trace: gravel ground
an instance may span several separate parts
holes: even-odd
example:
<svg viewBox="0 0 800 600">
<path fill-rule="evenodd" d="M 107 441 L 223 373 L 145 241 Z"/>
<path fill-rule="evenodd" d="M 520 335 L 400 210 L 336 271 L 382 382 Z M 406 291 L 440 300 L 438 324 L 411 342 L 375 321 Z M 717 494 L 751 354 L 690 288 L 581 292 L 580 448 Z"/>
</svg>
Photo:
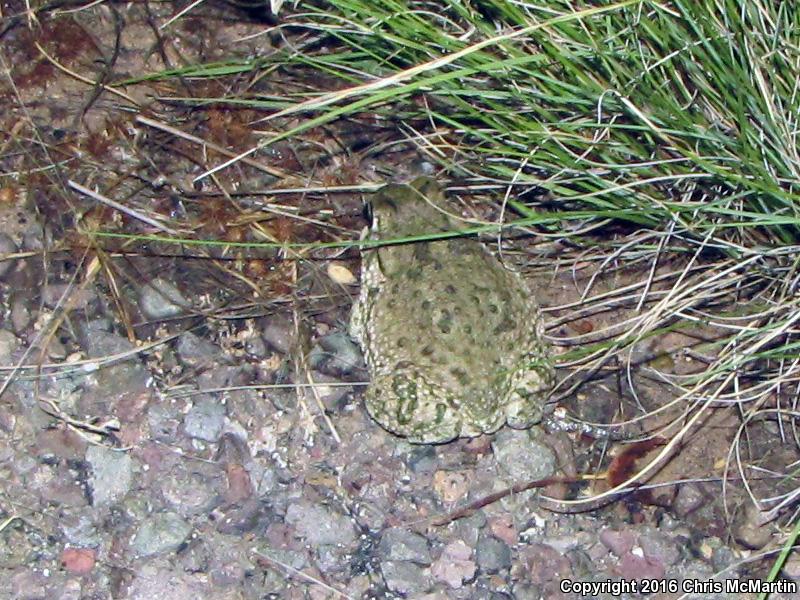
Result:
<svg viewBox="0 0 800 600">
<path fill-rule="evenodd" d="M 579 438 L 562 432 L 500 430 L 497 434 L 438 446 L 412 446 L 371 423 L 358 399 L 362 373 L 352 341 L 321 323 L 310 355 L 319 370 L 307 371 L 341 441 L 337 442 L 307 389 L 297 393 L 291 383 L 297 374 L 282 379 L 294 343 L 290 315 L 240 321 L 239 333 L 209 321 L 191 331 L 180 318 L 187 311 L 202 312 L 189 285 L 177 286 L 157 277 L 133 295 L 145 318 L 171 321 L 172 329 L 157 330 L 168 340 L 152 349 L 129 342 L 101 286 L 68 287 L 66 277 L 52 278 L 48 286 L 27 288 L 27 319 L 7 319 L 0 342 L 5 364 L 34 363 L 33 356 L 43 356 L 41 372 L 23 369 L 5 391 L 0 436 L 3 511 L 1 597 L 30 599 L 107 598 L 475 598 L 578 598 L 563 589 L 564 581 L 598 582 L 647 579 L 669 584 L 746 576 L 745 553 L 698 526 L 716 518 L 706 505 L 716 486 L 683 486 L 671 503 L 649 504 L 632 498 L 594 512 L 564 515 L 532 490 L 513 495 L 444 525 L 435 525 L 452 510 L 520 482 L 577 472 L 581 447 Z M 4 312 L 12 316 L 15 282 L 36 280 L 37 261 L 20 258 L 3 274 Z M 45 324 L 65 293 L 73 305 L 58 334 L 45 343 Z M 765 546 L 772 533 L 770 527 L 751 527 L 746 540 L 751 549 Z M 543 492 L 554 498 L 575 497 L 568 485 L 553 484 Z M 655 598 L 677 597 L 666 587 Z M 695 597 L 744 597 L 725 593 Z M 34 228 L 36 215 L 23 219 Z"/>
</svg>

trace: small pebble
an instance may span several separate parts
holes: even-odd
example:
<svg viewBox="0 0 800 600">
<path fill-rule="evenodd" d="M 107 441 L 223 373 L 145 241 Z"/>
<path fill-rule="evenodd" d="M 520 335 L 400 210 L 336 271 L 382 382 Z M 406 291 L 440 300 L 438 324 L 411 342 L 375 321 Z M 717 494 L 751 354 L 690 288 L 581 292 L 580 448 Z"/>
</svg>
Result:
<svg viewBox="0 0 800 600">
<path fill-rule="evenodd" d="M 400 528 L 390 528 L 383 533 L 379 546 L 379 551 L 384 559 L 392 561 L 408 561 L 425 566 L 431 565 L 432 559 L 427 539 L 418 533 Z"/>
<path fill-rule="evenodd" d="M 225 508 L 224 512 L 218 522 L 217 531 L 223 534 L 236 535 L 241 535 L 253 530 L 258 526 L 263 514 L 263 504 L 258 500 L 252 498 L 245 501 L 240 505 L 236 505 Z"/>
<path fill-rule="evenodd" d="M 11 305 L 11 310 L 10 319 L 13 330 L 18 334 L 23 333 L 28 327 L 32 321 L 31 309 L 29 305 L 29 301 L 20 294 L 13 294 Z"/>
<path fill-rule="evenodd" d="M 90 515 L 82 511 L 76 513 L 63 515 L 59 522 L 59 526 L 67 542 L 73 546 L 86 547 L 98 547 L 102 542 L 103 536 L 106 532 L 100 531 Z"/>
<path fill-rule="evenodd" d="M 165 319 L 181 315 L 190 306 L 190 302 L 185 298 L 178 288 L 171 283 L 161 278 L 157 278 L 142 287 L 139 298 L 139 306 L 145 316 L 155 320 Z"/>
<path fill-rule="evenodd" d="M 85 575 L 91 572 L 94 567 L 96 559 L 96 551 L 89 548 L 66 548 L 61 554 L 60 559 L 60 563 L 67 572 L 79 575 Z"/>
<path fill-rule="evenodd" d="M 333 545 L 339 544 L 348 545 L 355 541 L 355 532 L 350 518 L 333 510 L 329 507 L 303 501 L 291 504 L 287 510 L 285 518 L 287 523 L 294 526 L 300 536 L 309 544 L 315 546 L 324 544 Z"/>
<path fill-rule="evenodd" d="M 86 459 L 91 469 L 91 476 L 89 481 L 91 492 L 93 506 L 108 506 L 122 499 L 130 489 L 133 478 L 133 462 L 128 452 L 112 450 L 101 446 L 93 445 L 86 450 Z"/>
<path fill-rule="evenodd" d="M 364 366 L 361 352 L 357 344 L 347 334 L 336 332 L 317 339 L 317 343 L 311 351 L 309 357 L 310 366 L 322 373 L 337 376 L 346 375 Z"/>
<path fill-rule="evenodd" d="M 216 442 L 222 434 L 226 418 L 226 409 L 222 401 L 215 397 L 206 395 L 197 400 L 184 419 L 184 431 L 191 437 L 210 442 Z"/>
<path fill-rule="evenodd" d="M 510 568 L 511 564 L 511 549 L 502 541 L 492 536 L 482 536 L 477 543 L 475 555 L 478 566 L 483 573 L 495 573 Z"/>
<path fill-rule="evenodd" d="M 11 332 L 4 329 L 0 329 L 0 365 L 5 366 L 11 365 L 12 361 L 11 357 L 13 353 L 17 348 L 19 344 L 17 337 Z"/>
<path fill-rule="evenodd" d="M 680 517 L 685 517 L 707 503 L 707 498 L 702 489 L 694 481 L 680 486 L 678 490 L 677 495 L 673 503 L 673 508 L 676 514 Z"/>
<path fill-rule="evenodd" d="M 754 550 L 758 550 L 766 546 L 773 536 L 773 528 L 771 524 L 761 522 L 761 512 L 752 503 L 748 502 L 744 510 L 740 512 L 734 523 L 733 535 L 737 542 L 750 549 Z"/>
<path fill-rule="evenodd" d="M 189 535 L 192 527 L 178 515 L 174 513 L 160 513 L 151 516 L 142 521 L 135 534 L 131 547 L 137 556 L 143 557 L 170 552 L 179 548 Z"/>
<path fill-rule="evenodd" d="M 180 464 L 164 475 L 159 483 L 161 494 L 172 510 L 184 517 L 188 517 L 199 514 L 208 514 L 222 501 L 219 492 L 222 483 L 222 477 L 218 469 L 213 469 L 215 473 L 208 473 L 212 470 L 200 464 L 191 469 L 190 465 Z"/>
<path fill-rule="evenodd" d="M 176 345 L 176 351 L 179 358 L 184 364 L 194 367 L 202 367 L 206 368 L 220 362 L 225 355 L 221 348 L 212 342 L 191 332 L 185 332 L 179 338 Z"/>
<path fill-rule="evenodd" d="M 66 283 L 52 283 L 44 286 L 41 291 L 42 302 L 49 308 L 54 308 L 58 305 L 64 305 L 68 302 L 72 308 L 80 310 L 85 310 L 88 306 L 97 296 L 94 290 L 86 288 L 82 289 L 73 285 Z"/>
<path fill-rule="evenodd" d="M 403 561 L 393 561 L 387 560 L 380 563 L 382 575 L 387 588 L 391 591 L 406 597 L 423 593 L 429 589 L 431 584 L 430 578 L 421 567 L 411 562 Z"/>
<path fill-rule="evenodd" d="M 507 427 L 502 429 L 496 434 L 492 444 L 495 457 L 499 465 L 510 477 L 515 482 L 523 482 L 539 480 L 551 476 L 555 471 L 555 456 L 551 449 L 532 436 L 528 430 L 517 430 Z"/>
<path fill-rule="evenodd" d="M 266 344 L 275 351 L 281 354 L 289 354 L 294 337 L 291 323 L 288 319 L 275 317 L 258 321 L 261 328 L 261 335 Z"/>
<path fill-rule="evenodd" d="M 254 335 L 246 340 L 244 345 L 246 353 L 250 356 L 257 359 L 262 359 L 268 357 L 268 350 L 265 342 L 262 336 L 258 335 Z"/>
<path fill-rule="evenodd" d="M 472 550 L 461 540 L 456 540 L 445 547 L 441 556 L 432 564 L 431 573 L 434 578 L 445 583 L 452 589 L 458 589 L 474 578 L 477 569 L 475 562 L 471 560 Z"/>
</svg>

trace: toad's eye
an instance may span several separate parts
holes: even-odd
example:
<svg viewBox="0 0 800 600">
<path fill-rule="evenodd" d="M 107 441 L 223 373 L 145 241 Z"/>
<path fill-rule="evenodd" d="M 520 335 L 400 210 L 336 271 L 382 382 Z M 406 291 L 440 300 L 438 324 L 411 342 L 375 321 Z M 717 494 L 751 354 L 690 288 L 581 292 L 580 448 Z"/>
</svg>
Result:
<svg viewBox="0 0 800 600">
<path fill-rule="evenodd" d="M 381 195 L 365 205 L 365 215 L 368 221 L 374 225 L 379 216 L 382 216 L 380 227 L 386 226 L 388 220 L 385 215 L 395 215 L 399 210 L 399 204 L 391 197 L 387 195 Z"/>
</svg>

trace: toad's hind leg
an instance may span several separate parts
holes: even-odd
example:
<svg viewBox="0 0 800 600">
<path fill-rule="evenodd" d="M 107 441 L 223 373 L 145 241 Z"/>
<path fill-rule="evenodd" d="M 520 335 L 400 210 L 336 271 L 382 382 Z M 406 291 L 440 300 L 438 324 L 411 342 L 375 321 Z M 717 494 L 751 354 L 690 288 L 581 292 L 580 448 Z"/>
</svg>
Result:
<svg viewBox="0 0 800 600">
<path fill-rule="evenodd" d="M 554 369 L 548 357 L 542 353 L 533 353 L 528 356 L 528 363 L 510 376 L 508 383 L 508 401 L 506 405 L 507 424 L 514 428 L 526 428 L 540 421 L 544 410 L 544 406 L 554 383 Z"/>
<path fill-rule="evenodd" d="M 464 393 L 464 399 L 461 409 L 464 421 L 461 433 L 462 437 L 474 437 L 483 434 L 492 434 L 505 424 L 505 413 L 501 410 L 496 393 L 490 389 L 466 389 Z"/>
<path fill-rule="evenodd" d="M 398 435 L 406 437 L 411 443 L 443 443 L 457 438 L 461 432 L 461 419 L 458 414 L 455 402 L 446 391 L 438 386 L 431 386 L 418 377 L 415 372 L 394 371 L 388 374 L 375 376 L 366 394 L 366 407 L 371 417 L 386 429 Z"/>
</svg>

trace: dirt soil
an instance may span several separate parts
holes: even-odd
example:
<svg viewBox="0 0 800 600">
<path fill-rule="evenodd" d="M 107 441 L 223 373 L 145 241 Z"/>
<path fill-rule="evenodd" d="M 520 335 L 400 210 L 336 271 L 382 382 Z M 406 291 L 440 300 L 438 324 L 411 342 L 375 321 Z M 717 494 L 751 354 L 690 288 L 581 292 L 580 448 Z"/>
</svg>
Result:
<svg viewBox="0 0 800 600">
<path fill-rule="evenodd" d="M 321 43 L 317 34 L 279 27 L 281 20 L 207 1 L 167 25 L 183 6 L 176 3 L 54 3 L 34 16 L 20 0 L 1 1 L 0 67 L 0 296 L 0 597 L 21 599 L 368 598 L 479 599 L 580 598 L 567 582 L 650 584 L 651 597 L 748 598 L 725 590 L 728 581 L 767 577 L 777 524 L 763 521 L 739 485 L 721 485 L 740 420 L 732 410 L 710 412 L 700 435 L 689 435 L 678 456 L 642 488 L 603 504 L 564 505 L 607 490 L 660 451 L 673 429 L 634 445 L 562 423 L 564 414 L 596 423 L 619 421 L 668 404 L 676 396 L 661 375 L 687 375 L 705 368 L 694 349 L 717 333 L 711 328 L 685 329 L 637 344 L 628 365 L 610 364 L 574 389 L 584 373 L 562 360 L 552 408 L 558 418 L 549 425 L 433 446 L 412 446 L 371 422 L 360 399 L 367 377 L 357 346 L 346 335 L 347 316 L 358 288 L 359 254 L 353 247 L 297 248 L 285 243 L 355 241 L 365 223 L 362 191 L 427 167 L 396 125 L 361 115 L 265 148 L 209 176 L 197 177 L 299 121 L 292 117 L 262 121 L 294 93 L 333 89 L 342 83 L 285 69 L 260 70 L 257 59 Z M 596 279 L 597 262 L 561 264 L 559 246 L 522 234 L 508 243 L 509 256 L 525 271 L 545 310 L 555 353 L 571 350 L 635 315 L 635 306 L 611 303 L 593 312 L 575 308 L 590 281 L 595 294 L 611 293 L 641 279 L 646 270 L 607 269 Z M 764 471 L 796 460 L 767 422 L 749 431 L 748 448 Z M 491 199 L 452 184 L 466 211 L 490 217 L 499 213 Z M 186 70 L 170 78 L 150 75 L 211 62 L 225 65 L 226 74 Z M 512 486 L 551 477 L 547 486 L 493 498 Z M 162 237 L 217 240 L 214 245 L 173 244 Z M 782 575 L 800 581 L 800 563 L 790 561 Z M 243 106 L 209 98 L 261 100 L 262 106 Z M 664 426 L 683 413 L 676 405 L 661 415 Z M 99 237 L 98 231 L 138 237 Z M 597 597 L 620 597 L 607 587 Z"/>
</svg>

